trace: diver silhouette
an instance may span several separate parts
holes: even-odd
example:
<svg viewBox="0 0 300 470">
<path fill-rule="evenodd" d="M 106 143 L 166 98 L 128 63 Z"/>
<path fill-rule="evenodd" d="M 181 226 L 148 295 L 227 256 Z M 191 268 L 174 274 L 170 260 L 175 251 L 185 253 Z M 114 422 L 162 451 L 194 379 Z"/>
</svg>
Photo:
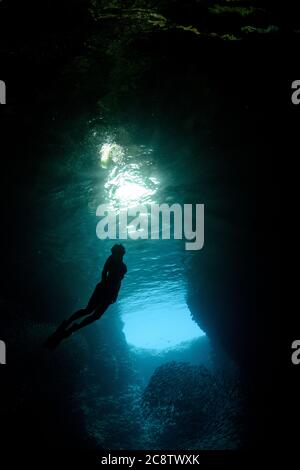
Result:
<svg viewBox="0 0 300 470">
<path fill-rule="evenodd" d="M 125 253 L 125 248 L 120 244 L 115 244 L 111 249 L 111 254 L 105 262 L 102 272 L 101 280 L 97 285 L 86 307 L 77 311 L 71 315 L 68 319 L 63 321 L 56 331 L 48 338 L 43 345 L 49 349 L 54 349 L 61 341 L 80 329 L 99 319 L 111 304 L 116 302 L 121 285 L 121 282 L 127 272 L 127 268 L 123 260 Z M 79 323 L 75 322 L 82 317 L 86 317 Z"/>
</svg>

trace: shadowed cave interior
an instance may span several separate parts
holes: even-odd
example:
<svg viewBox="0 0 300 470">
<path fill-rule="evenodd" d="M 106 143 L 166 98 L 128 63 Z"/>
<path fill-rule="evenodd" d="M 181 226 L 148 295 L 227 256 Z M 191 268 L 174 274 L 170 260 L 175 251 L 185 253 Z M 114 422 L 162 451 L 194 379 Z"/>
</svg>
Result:
<svg viewBox="0 0 300 470">
<path fill-rule="evenodd" d="M 31 32 L 21 39 L 6 34 L 2 45 L 8 68 L 11 64 L 10 43 L 17 50 L 19 67 L 26 66 L 24 82 L 30 107 L 17 108 L 19 96 L 11 96 L 12 106 L 0 110 L 4 119 L 4 137 L 12 150 L 1 189 L 7 203 L 2 211 L 7 230 L 1 232 L 2 246 L 14 245 L 13 253 L 3 252 L 1 336 L 6 339 L 10 365 L 3 373 L 1 421 L 5 424 L 7 442 L 19 440 L 27 447 L 33 442 L 42 449 L 242 449 L 261 444 L 270 413 L 262 388 L 268 387 L 269 376 L 262 368 L 258 359 L 264 348 L 264 327 L 271 325 L 267 300 L 274 281 L 263 272 L 272 265 L 272 243 L 265 249 L 272 215 L 266 217 L 263 186 L 271 171 L 270 138 L 276 125 L 271 98 L 273 58 L 270 48 L 284 26 L 276 9 L 255 11 L 250 1 L 241 11 L 237 1 L 230 11 L 224 2 L 188 2 L 189 8 L 174 2 L 128 2 L 121 12 L 114 2 L 77 1 L 71 8 L 68 0 L 45 8 L 51 18 L 59 9 L 59 19 L 50 26 L 32 22 Z M 97 205 L 107 202 L 122 205 L 154 202 L 205 203 L 205 249 L 189 253 L 181 240 L 125 240 L 127 272 L 117 301 L 99 321 L 72 336 L 51 354 L 40 347 L 43 341 L 68 314 L 85 305 L 98 279 L 113 242 L 96 239 Z M 254 425 L 263 412 L 262 425 L 254 433 Z M 271 91 L 265 97 L 265 86 Z M 13 13 L 6 7 L 8 17 Z"/>
</svg>

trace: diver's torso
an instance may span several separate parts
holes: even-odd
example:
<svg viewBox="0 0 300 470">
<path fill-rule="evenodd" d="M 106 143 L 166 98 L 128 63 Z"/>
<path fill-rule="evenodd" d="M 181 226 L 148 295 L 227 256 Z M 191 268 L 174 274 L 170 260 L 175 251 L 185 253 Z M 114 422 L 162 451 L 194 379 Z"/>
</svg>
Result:
<svg viewBox="0 0 300 470">
<path fill-rule="evenodd" d="M 106 282 L 106 288 L 107 294 L 111 297 L 114 302 L 117 297 L 121 286 L 121 282 L 127 272 L 127 268 L 125 264 L 122 260 L 115 260 L 112 256 L 109 261 L 109 265 L 108 270 Z"/>
<path fill-rule="evenodd" d="M 109 282 L 116 283 L 121 283 L 122 280 L 127 271 L 127 270 L 126 266 L 124 262 L 119 260 L 114 260 L 112 256 L 109 261 L 109 266 L 108 270 L 107 279 Z"/>
</svg>

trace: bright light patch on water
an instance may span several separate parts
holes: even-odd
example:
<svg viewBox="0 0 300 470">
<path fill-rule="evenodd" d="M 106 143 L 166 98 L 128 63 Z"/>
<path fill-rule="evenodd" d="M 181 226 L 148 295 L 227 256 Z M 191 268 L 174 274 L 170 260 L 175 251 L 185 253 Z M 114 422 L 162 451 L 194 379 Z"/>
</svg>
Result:
<svg viewBox="0 0 300 470">
<path fill-rule="evenodd" d="M 117 199 L 125 201 L 134 201 L 142 197 L 147 193 L 147 189 L 144 187 L 136 183 L 130 183 L 130 182 L 122 185 L 116 190 L 115 195 Z"/>
<path fill-rule="evenodd" d="M 141 200 L 144 200 L 150 196 L 154 193 L 153 191 L 142 184 L 132 181 L 128 175 L 122 175 L 120 183 L 115 192 L 115 197 L 117 201 L 122 203 L 127 206 L 131 205 L 132 203 L 139 204 Z"/>
<path fill-rule="evenodd" d="M 134 155 L 130 154 L 130 149 L 125 148 L 115 143 L 105 143 L 99 148 L 100 164 L 103 169 L 108 170 L 107 178 L 104 187 L 108 201 L 114 209 L 131 207 L 142 204 L 154 202 L 153 197 L 159 187 L 159 182 L 156 176 L 152 174 L 151 167 L 151 154 L 152 150 L 144 146 L 134 147 Z"/>
<path fill-rule="evenodd" d="M 143 176 L 142 170 L 135 164 L 128 164 L 125 166 L 119 166 L 114 168 L 109 175 L 105 187 L 107 191 L 110 203 L 111 201 L 116 207 L 128 207 L 148 202 L 153 202 L 152 197 L 155 193 L 157 184 Z"/>
<path fill-rule="evenodd" d="M 111 161 L 115 163 L 117 163 L 121 161 L 124 155 L 124 149 L 119 145 L 115 143 L 106 143 L 101 146 L 99 150 L 100 158 L 100 163 L 102 167 L 103 168 L 107 168 L 110 162 Z"/>
<path fill-rule="evenodd" d="M 172 297 L 167 304 L 164 299 L 162 304 L 157 299 L 147 299 L 147 304 L 143 307 L 132 304 L 132 311 L 127 311 L 131 308 L 129 303 L 121 310 L 127 312 L 122 314 L 122 319 L 124 323 L 124 333 L 128 344 L 140 349 L 147 349 L 159 351 L 178 347 L 205 334 L 192 319 L 187 305 L 183 302 L 179 304 L 173 302 Z"/>
</svg>

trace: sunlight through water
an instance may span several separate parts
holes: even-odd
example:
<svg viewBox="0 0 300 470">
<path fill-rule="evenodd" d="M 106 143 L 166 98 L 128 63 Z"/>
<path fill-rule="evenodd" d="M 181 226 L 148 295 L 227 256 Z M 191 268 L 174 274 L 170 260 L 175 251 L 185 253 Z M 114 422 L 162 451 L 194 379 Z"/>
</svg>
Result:
<svg viewBox="0 0 300 470">
<path fill-rule="evenodd" d="M 165 350 L 184 347 L 205 334 L 192 319 L 185 298 L 184 266 L 182 264 L 182 247 L 181 240 L 160 240 L 143 242 L 129 239 L 124 242 L 128 255 L 128 262 L 125 255 L 125 261 L 128 265 L 128 274 L 123 283 L 118 305 L 124 325 L 123 330 L 128 344 L 138 349 L 152 350 L 156 353 Z M 106 174 L 104 189 L 105 201 L 117 212 L 121 209 L 132 207 L 142 204 L 161 203 L 166 202 L 157 200 L 160 183 L 159 173 L 153 162 L 152 149 L 145 146 L 124 147 L 114 142 L 107 142 L 99 146 L 99 162 L 102 169 Z M 130 232 L 130 223 L 127 227 Z"/>
<path fill-rule="evenodd" d="M 159 186 L 159 181 L 155 174 L 151 158 L 152 149 L 149 149 L 144 146 L 136 147 L 134 149 L 133 155 L 129 154 L 131 149 L 126 149 L 115 143 L 106 143 L 101 146 L 99 151 L 101 167 L 108 172 L 104 188 L 106 192 L 106 198 L 111 205 L 115 208 L 126 208 L 141 204 L 154 202 L 153 198 Z"/>
</svg>

